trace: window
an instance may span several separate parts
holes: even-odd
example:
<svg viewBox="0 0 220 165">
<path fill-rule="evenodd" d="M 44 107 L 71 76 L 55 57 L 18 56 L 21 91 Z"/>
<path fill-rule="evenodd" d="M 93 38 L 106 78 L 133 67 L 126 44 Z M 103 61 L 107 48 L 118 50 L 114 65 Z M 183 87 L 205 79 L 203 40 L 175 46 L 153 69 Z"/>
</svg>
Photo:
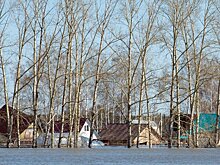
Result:
<svg viewBox="0 0 220 165">
<path fill-rule="evenodd" d="M 84 126 L 84 131 L 89 131 L 89 126 L 87 125 Z"/>
</svg>

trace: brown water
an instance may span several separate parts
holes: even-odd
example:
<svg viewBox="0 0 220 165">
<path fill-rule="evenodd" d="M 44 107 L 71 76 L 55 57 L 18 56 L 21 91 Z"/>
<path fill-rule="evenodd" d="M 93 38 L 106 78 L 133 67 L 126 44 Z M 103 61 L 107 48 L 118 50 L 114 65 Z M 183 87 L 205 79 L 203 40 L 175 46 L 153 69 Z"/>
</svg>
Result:
<svg viewBox="0 0 220 165">
<path fill-rule="evenodd" d="M 149 165 L 158 164 L 165 164 L 169 165 L 178 164 L 185 164 L 183 165 L 192 164 L 190 165 L 199 164 L 211 165 L 214 164 L 220 164 L 220 149 L 170 149 L 164 148 L 148 149 L 144 148 L 138 149 L 134 148 L 130 149 L 118 147 L 102 147 L 104 148 L 88 149 L 26 149 L 14 149 L 0 148 L 0 165 L 24 165 L 28 164 L 35 165 L 83 165 L 108 165 L 112 164 L 123 165 L 142 165 L 151 164 Z"/>
</svg>

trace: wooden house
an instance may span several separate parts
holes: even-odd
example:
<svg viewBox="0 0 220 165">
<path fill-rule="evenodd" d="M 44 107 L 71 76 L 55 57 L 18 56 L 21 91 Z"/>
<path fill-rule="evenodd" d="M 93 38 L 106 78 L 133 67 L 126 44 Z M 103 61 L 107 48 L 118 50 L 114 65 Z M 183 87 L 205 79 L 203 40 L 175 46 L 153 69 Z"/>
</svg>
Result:
<svg viewBox="0 0 220 165">
<path fill-rule="evenodd" d="M 217 115 L 215 114 L 200 113 L 199 117 L 198 134 L 198 147 L 207 147 L 214 146 L 215 144 L 215 137 L 216 121 Z M 188 138 L 191 137 L 193 138 L 193 133 L 195 138 L 196 130 L 196 125 L 198 116 L 195 114 L 194 113 L 193 120 L 194 118 L 192 125 L 193 123 L 193 132 L 192 131 L 190 135 L 190 125 L 191 115 L 189 114 L 181 114 L 180 117 L 180 140 L 183 145 L 185 145 L 187 144 L 191 146 L 195 146 L 195 143 L 188 144 Z M 177 114 L 174 118 L 173 129 L 173 145 L 176 145 L 177 141 L 178 127 L 177 122 L 178 124 L 178 119 Z M 169 137 L 169 127 L 170 121 L 168 116 L 166 119 L 166 124 L 164 124 L 166 132 L 163 132 L 163 137 L 164 139 L 168 139 Z M 218 126 L 220 129 L 220 117 L 219 120 Z"/>
<path fill-rule="evenodd" d="M 20 139 L 22 145 L 24 141 L 26 144 L 26 142 L 31 143 L 30 138 L 31 137 L 24 136 L 25 132 L 27 132 L 26 129 L 30 129 L 29 128 L 33 120 L 33 117 L 21 111 L 19 113 L 19 129 L 21 134 Z M 0 143 L 5 144 L 7 139 L 7 119 L 6 106 L 4 105 L 0 110 L 0 137 L 1 135 Z M 12 144 L 16 145 L 17 135 L 17 124 L 16 126 L 17 120 L 17 110 L 16 110 L 11 107 L 9 107 L 9 112 L 12 117 L 13 121 L 12 132 Z"/>
<path fill-rule="evenodd" d="M 80 119 L 79 128 L 80 132 L 79 133 L 79 137 L 78 141 L 80 146 L 83 147 L 87 146 L 90 134 L 91 124 L 89 120 L 84 118 L 82 118 Z M 68 138 L 70 131 L 69 131 L 70 129 L 69 122 L 67 121 L 64 123 L 63 134 L 61 141 L 61 145 L 64 147 L 66 147 L 67 146 Z M 61 129 L 62 124 L 61 121 L 55 121 L 54 132 L 54 145 L 56 146 L 58 145 Z M 41 134 L 38 138 L 38 145 L 43 145 L 45 137 L 45 134 Z M 98 133 L 94 130 L 93 132 L 92 139 L 95 140 L 99 138 Z M 74 127 L 73 125 L 72 134 L 72 143 L 74 140 Z M 48 138 L 49 141 L 48 142 L 50 146 L 51 142 L 50 140 L 51 138 L 51 133 L 49 133 Z"/>
<path fill-rule="evenodd" d="M 21 147 L 24 147 L 31 146 L 33 141 L 33 116 L 27 114 L 21 111 L 18 113 L 20 114 L 19 118 L 20 126 L 19 124 L 20 134 L 20 139 Z M 87 146 L 90 134 L 91 124 L 89 120 L 84 118 L 80 118 L 80 123 L 79 142 L 80 146 Z M 7 119 L 6 106 L 3 106 L 0 110 L 0 145 L 6 145 L 7 139 Z M 38 146 L 42 146 L 44 144 L 46 128 L 46 124 L 45 119 L 41 119 L 41 117 L 38 117 L 37 134 L 37 142 Z M 12 115 L 13 120 L 12 135 L 12 143 L 16 148 L 17 142 L 17 124 L 16 126 L 17 120 L 17 110 L 15 110 L 11 107 L 9 107 L 10 115 Z M 55 145 L 57 145 L 58 144 L 61 127 L 61 121 L 55 121 L 54 129 L 55 127 L 54 133 Z M 67 141 L 69 134 L 69 124 L 67 120 L 64 124 L 64 127 L 62 140 L 61 144 L 65 146 L 67 145 Z M 94 140 L 99 138 L 98 134 L 94 129 L 92 137 L 93 141 Z M 49 133 L 48 138 L 50 144 L 50 139 L 51 133 Z M 74 136 L 74 128 L 73 126 L 72 132 L 73 138 Z M 72 141 L 74 140 L 72 137 Z"/>
<path fill-rule="evenodd" d="M 128 125 L 126 124 L 109 124 L 99 133 L 100 137 L 100 140 L 106 144 L 104 145 L 127 145 L 128 137 Z M 148 126 L 145 124 L 141 124 L 140 131 L 139 140 L 139 144 L 149 144 L 149 133 Z M 138 129 L 138 124 L 132 124 L 131 129 L 131 138 L 132 144 L 136 144 L 137 143 Z M 152 144 L 160 144 L 161 140 L 162 140 L 159 134 L 152 128 L 151 127 L 151 132 Z"/>
<path fill-rule="evenodd" d="M 216 142 L 216 128 L 217 116 L 216 114 L 204 113 L 200 113 L 199 117 L 198 136 L 198 143 L 199 147 L 214 147 Z M 197 121 L 196 117 L 193 122 L 194 124 L 194 133 L 196 129 L 196 119 Z M 218 130 L 220 127 L 220 116 L 218 119 Z M 218 142 L 219 144 L 219 139 L 218 140 L 217 144 Z M 217 136 L 219 137 L 219 135 Z"/>
</svg>

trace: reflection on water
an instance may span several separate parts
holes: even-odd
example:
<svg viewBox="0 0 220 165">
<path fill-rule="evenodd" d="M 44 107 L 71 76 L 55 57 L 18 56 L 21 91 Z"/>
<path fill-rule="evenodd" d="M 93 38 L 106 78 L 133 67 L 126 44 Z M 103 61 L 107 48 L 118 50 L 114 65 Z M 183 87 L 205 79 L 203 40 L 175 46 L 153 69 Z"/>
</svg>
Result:
<svg viewBox="0 0 220 165">
<path fill-rule="evenodd" d="M 0 148 L 0 165 L 7 165 L 11 164 L 18 165 L 30 164 L 37 165 L 57 165 L 80 164 L 84 165 L 88 164 L 90 165 L 94 164 L 99 165 L 107 165 L 114 164 L 125 165 L 135 164 L 139 165 L 144 164 L 199 164 L 220 164 L 220 149 L 170 149 L 164 148 L 148 149 L 144 148 L 138 149 L 134 148 L 130 149 L 119 147 L 102 147 L 104 148 L 90 149 L 26 149 L 14 149 Z"/>
</svg>

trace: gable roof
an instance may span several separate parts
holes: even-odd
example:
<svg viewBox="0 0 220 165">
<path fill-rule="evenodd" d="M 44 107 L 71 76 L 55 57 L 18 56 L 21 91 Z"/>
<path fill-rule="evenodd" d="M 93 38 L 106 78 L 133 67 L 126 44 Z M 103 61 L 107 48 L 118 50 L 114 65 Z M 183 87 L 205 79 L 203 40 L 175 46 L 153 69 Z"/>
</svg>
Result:
<svg viewBox="0 0 220 165">
<path fill-rule="evenodd" d="M 101 136 L 100 140 L 119 141 L 127 141 L 128 139 L 128 124 L 108 124 L 106 127 L 106 129 L 103 129 L 99 134 L 100 138 Z M 131 136 L 132 142 L 138 135 L 138 124 L 132 124 L 131 127 Z M 142 124 L 141 127 L 140 132 L 142 132 L 147 126 L 146 124 Z M 157 132 L 153 129 L 152 128 L 152 133 L 158 137 L 160 137 Z"/>
<path fill-rule="evenodd" d="M 19 119 L 20 125 L 19 124 L 20 133 L 21 133 L 26 129 L 27 129 L 29 125 L 30 125 L 33 120 L 33 117 L 24 113 L 20 111 L 19 112 L 19 117 L 20 121 Z M 6 105 L 4 105 L 0 110 L 0 133 L 5 136 L 7 136 L 7 118 Z M 12 136 L 12 140 L 15 140 L 17 136 L 17 128 L 16 124 L 17 120 L 16 114 L 17 116 L 17 110 L 16 110 L 9 106 L 9 112 L 11 116 L 12 114 L 13 120 Z"/>
<path fill-rule="evenodd" d="M 61 129 L 62 123 L 61 121 L 55 121 L 54 132 L 56 133 L 60 133 Z M 64 121 L 64 128 L 63 132 L 65 133 L 69 132 L 70 126 L 69 125 L 69 121 Z M 83 126 L 87 119 L 85 118 L 80 118 L 79 129 L 81 130 Z M 74 125 L 73 123 L 73 127 L 72 132 L 74 129 Z"/>
</svg>

